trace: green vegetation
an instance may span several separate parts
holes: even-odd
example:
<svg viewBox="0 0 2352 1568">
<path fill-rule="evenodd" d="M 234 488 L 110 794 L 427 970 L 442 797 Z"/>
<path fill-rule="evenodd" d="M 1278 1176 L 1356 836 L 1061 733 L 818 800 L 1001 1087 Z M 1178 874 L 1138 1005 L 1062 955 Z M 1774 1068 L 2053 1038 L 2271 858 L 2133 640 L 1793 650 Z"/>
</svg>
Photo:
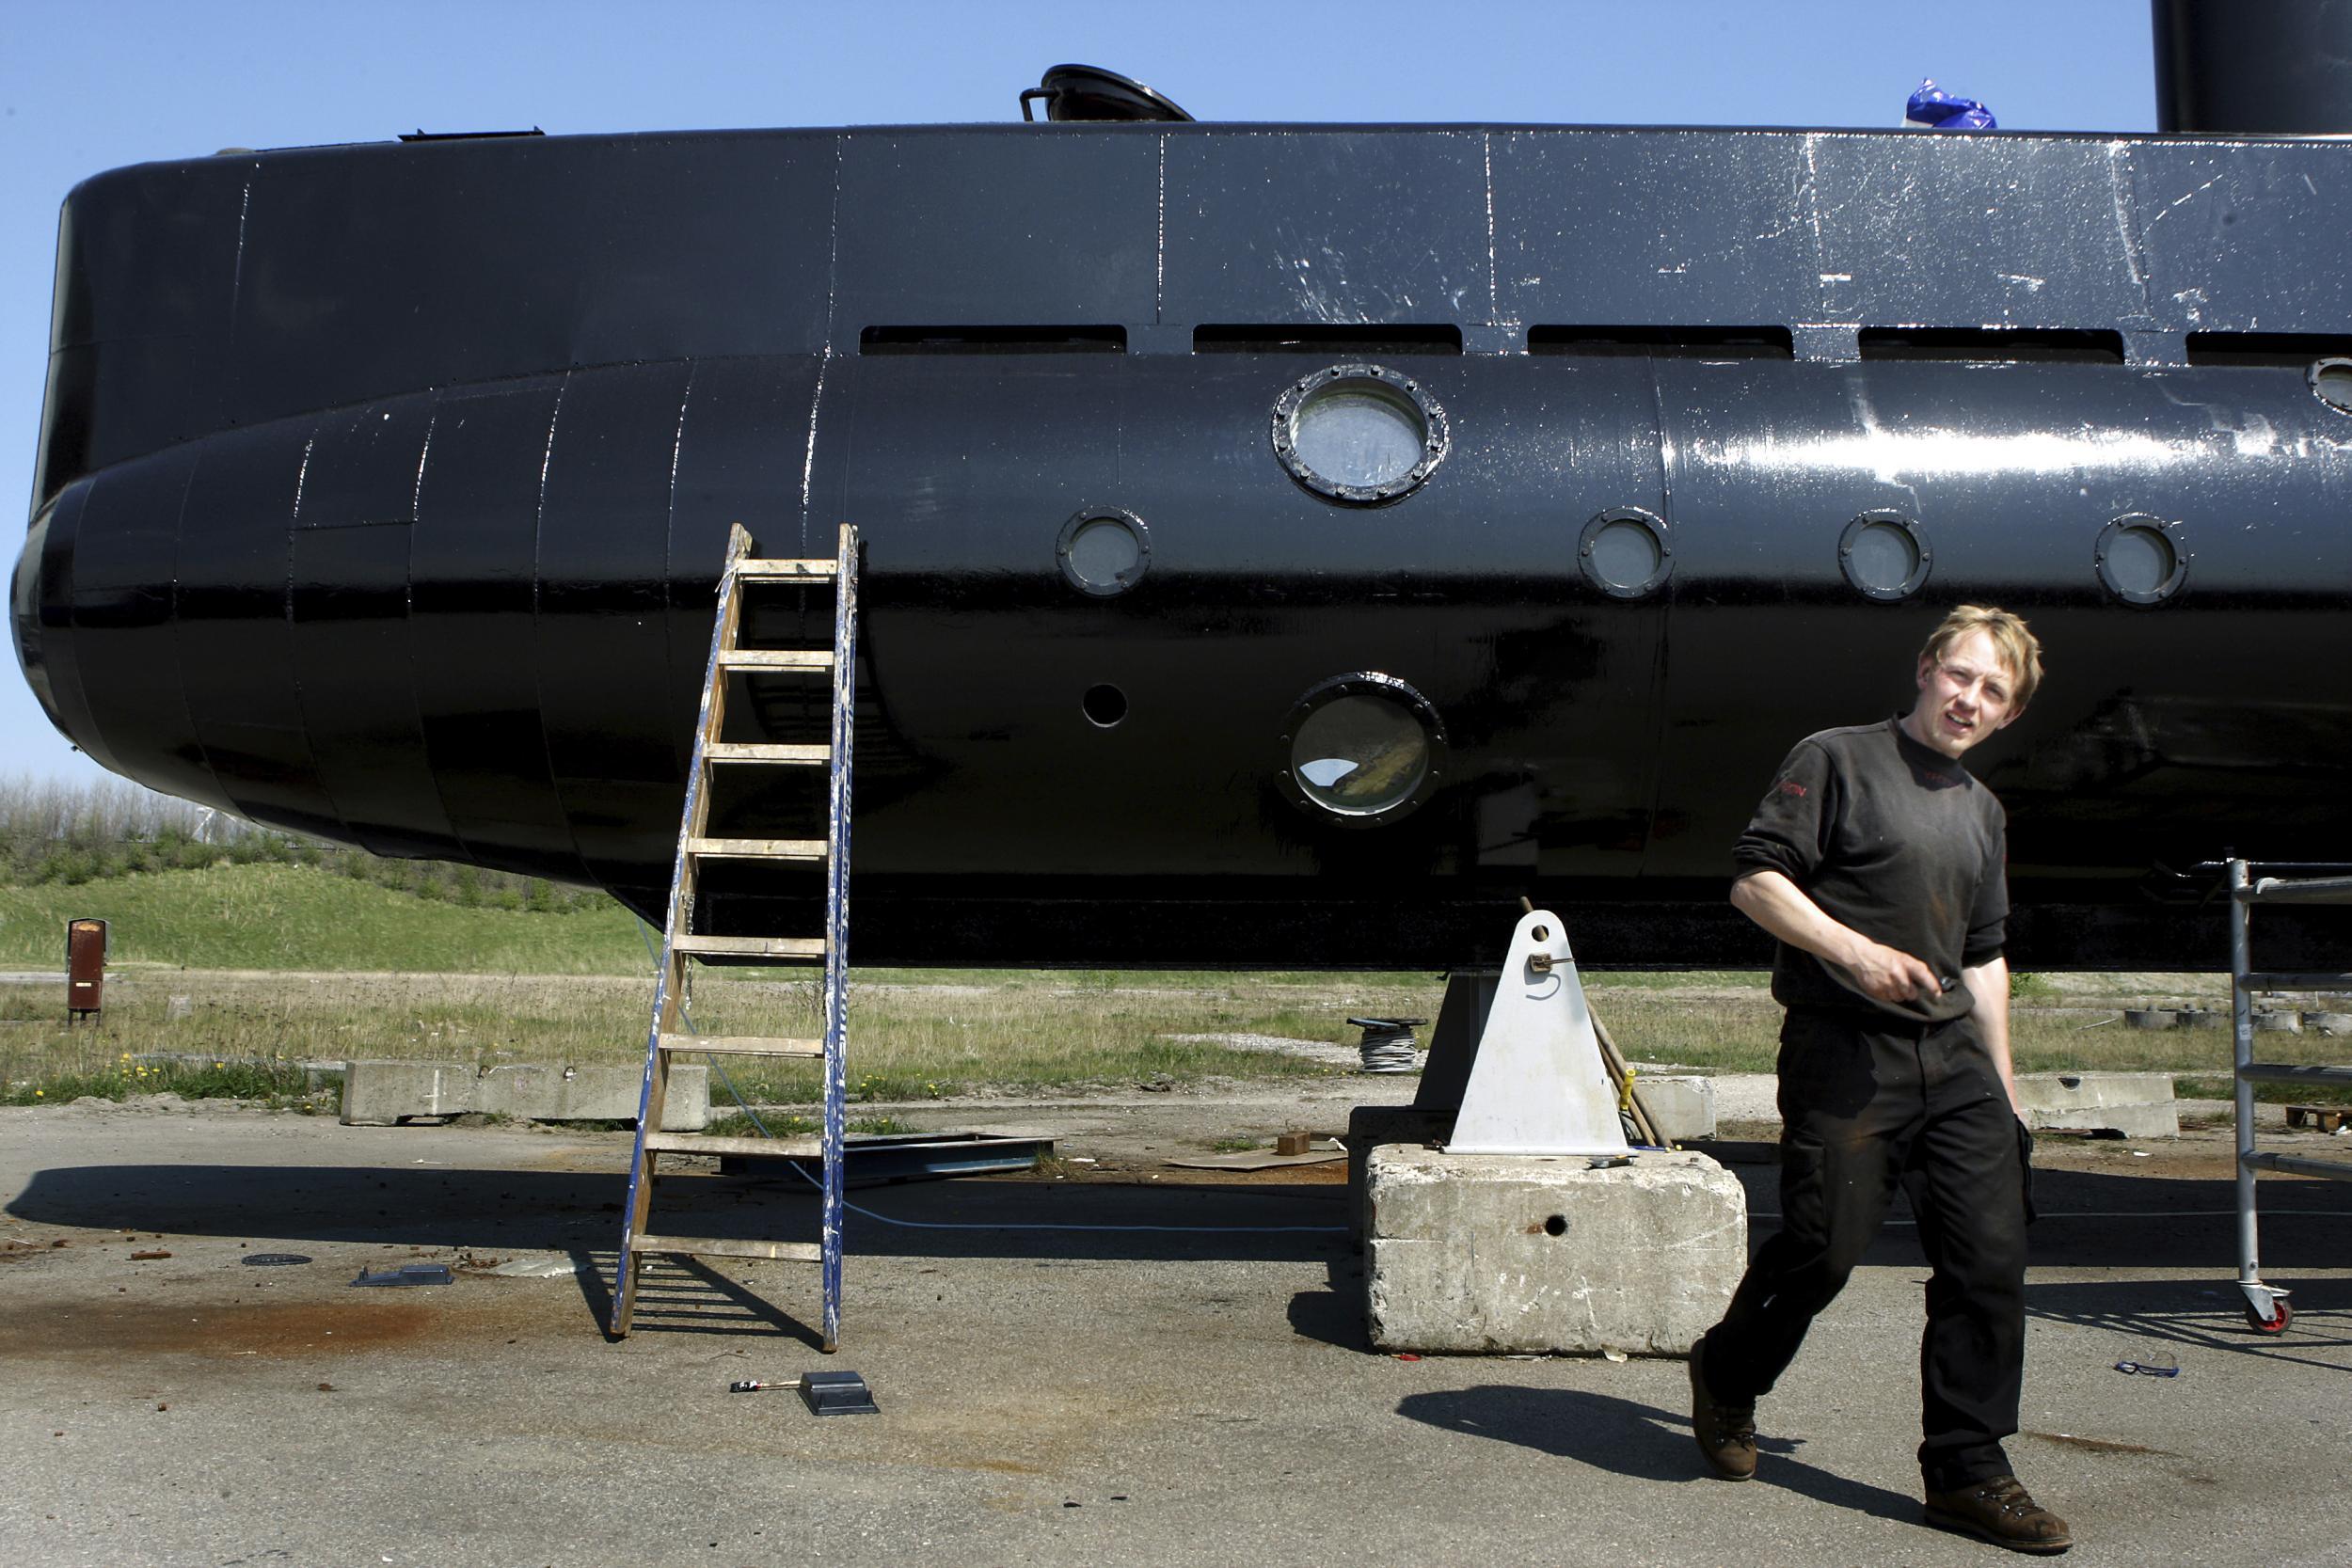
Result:
<svg viewBox="0 0 2352 1568">
<path fill-rule="evenodd" d="M 430 900 L 298 863 L 254 863 L 115 877 L 87 882 L 0 886 L 0 966 L 50 968 L 62 965 L 65 923 L 80 917 L 108 920 L 111 962 L 230 969 L 574 974 L 643 973 L 648 966 L 633 917 L 609 899 L 562 915 Z"/>
<path fill-rule="evenodd" d="M 119 1102 L 136 1095 L 172 1093 L 183 1100 L 231 1099 L 310 1112 L 334 1109 L 342 1075 L 307 1070 L 302 1064 L 278 1060 L 215 1060 L 136 1059 L 120 1052 L 113 1064 L 88 1068 L 68 1068 L 27 1079 L 0 1081 L 0 1105 L 64 1104 L 87 1096 Z"/>
</svg>

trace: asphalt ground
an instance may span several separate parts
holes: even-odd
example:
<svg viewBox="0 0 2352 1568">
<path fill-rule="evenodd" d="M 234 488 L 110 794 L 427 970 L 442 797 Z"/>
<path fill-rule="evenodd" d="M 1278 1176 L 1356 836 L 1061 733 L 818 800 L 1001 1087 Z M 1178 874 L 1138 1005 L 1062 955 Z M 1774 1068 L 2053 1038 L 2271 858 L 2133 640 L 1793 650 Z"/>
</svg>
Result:
<svg viewBox="0 0 2352 1568">
<path fill-rule="evenodd" d="M 842 1353 L 818 1353 L 814 1268 L 722 1261 L 661 1267 L 628 1339 L 602 1336 L 628 1135 L 421 1127 L 364 1129 L 262 1111 L 68 1108 L 0 1111 L 0 1560 L 25 1564 L 1168 1563 L 1960 1563 L 2007 1560 L 1919 1525 L 1914 1457 L 1921 1263 L 1911 1230 L 1893 1224 L 1762 1412 L 1764 1467 L 1749 1486 L 1705 1480 L 1691 1440 L 1681 1362 L 1389 1356 L 1370 1353 L 1337 1166 L 1257 1179 L 1165 1166 L 1204 1129 L 1336 1125 L 1367 1086 L 1338 1082 L 1310 1104 L 1174 1095 L 936 1109 L 936 1126 L 1024 1124 L 1057 1132 L 1065 1179 L 969 1180 L 859 1190 L 851 1218 Z M 2288 1331 L 2260 1338 L 2241 1315 L 2226 1137 L 2210 1132 L 2161 1146 L 2044 1138 L 2038 1169 L 2025 1429 L 2011 1452 L 2035 1495 L 2074 1522 L 2080 1563 L 2343 1563 L 2352 1527 L 2352 1185 L 2265 1178 L 2265 1275 L 2295 1291 Z M 711 1231 L 808 1233 L 814 1203 L 772 1185 L 680 1180 L 663 1200 Z M 728 1381 L 822 1370 L 863 1372 L 881 1414 L 818 1418 L 791 1393 L 728 1394 Z M 1747 1184 L 1758 1240 L 1776 1207 L 1770 1144 L 1735 1127 L 1714 1149 Z M 360 1269 L 429 1259 L 455 1267 L 447 1288 L 352 1289 Z M 519 1258 L 587 1264 L 554 1279 L 482 1273 Z M 2179 1367 L 2171 1378 L 2117 1372 L 2117 1361 Z M 247 1267 L 263 1251 L 302 1253 L 309 1264 Z M 2347 1140 L 2289 1139 L 2317 1154 Z"/>
</svg>

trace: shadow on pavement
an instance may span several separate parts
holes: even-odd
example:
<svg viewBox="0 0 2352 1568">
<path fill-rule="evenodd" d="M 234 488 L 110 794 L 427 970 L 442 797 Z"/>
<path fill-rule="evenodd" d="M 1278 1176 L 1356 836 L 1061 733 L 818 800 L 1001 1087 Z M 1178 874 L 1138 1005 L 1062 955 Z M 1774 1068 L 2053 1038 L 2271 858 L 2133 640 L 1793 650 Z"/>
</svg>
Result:
<svg viewBox="0 0 2352 1568">
<path fill-rule="evenodd" d="M 1616 1475 L 1660 1482 L 1721 1484 L 1707 1474 L 1690 1437 L 1688 1415 L 1594 1392 L 1488 1385 L 1462 1390 L 1409 1395 L 1399 1402 L 1399 1415 L 1443 1430 L 1516 1444 Z M 1754 1484 L 1775 1486 L 1841 1510 L 1908 1523 L 1917 1522 L 1921 1505 L 1916 1498 L 1826 1472 L 1793 1457 L 1800 1442 L 1762 1433 L 1757 1440 L 1764 1456 Z"/>
<path fill-rule="evenodd" d="M 343 1242 L 490 1250 L 571 1252 L 618 1243 L 626 1182 L 619 1174 L 453 1167 L 183 1164 L 57 1166 L 38 1172 L 5 1211 L 19 1220 L 53 1226 L 287 1241 Z M 858 1190 L 844 1230 L 850 1255 L 1165 1260 L 1311 1260 L 1346 1251 L 1343 1188 L 1196 1186 L 1181 1183 L 1055 1183 L 969 1179 Z M 817 1234 L 814 1191 L 773 1179 L 750 1180 L 683 1176 L 663 1179 L 658 1227 L 720 1237 L 800 1239 Z"/>
</svg>

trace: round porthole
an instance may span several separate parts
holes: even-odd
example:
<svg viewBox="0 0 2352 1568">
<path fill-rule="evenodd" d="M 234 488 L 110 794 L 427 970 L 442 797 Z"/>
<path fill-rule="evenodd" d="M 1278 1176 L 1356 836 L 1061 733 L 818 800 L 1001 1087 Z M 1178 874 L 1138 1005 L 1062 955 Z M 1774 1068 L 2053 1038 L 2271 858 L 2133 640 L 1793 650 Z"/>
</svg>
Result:
<svg viewBox="0 0 2352 1568">
<path fill-rule="evenodd" d="M 1375 364 L 1343 364 L 1321 370 L 1294 383 L 1279 399 L 1272 417 L 1271 436 L 1276 456 L 1297 483 L 1325 499 L 1361 506 L 1395 500 L 1418 487 L 1445 457 L 1450 441 L 1443 411 L 1411 377 Z"/>
<path fill-rule="evenodd" d="M 1101 728 L 1111 728 L 1122 721 L 1128 713 L 1128 701 L 1123 691 L 1117 686 L 1105 683 L 1090 687 L 1083 695 L 1081 701 L 1082 711 L 1089 721 Z"/>
<path fill-rule="evenodd" d="M 1122 509 L 1081 509 L 1062 527 L 1056 548 L 1057 562 L 1066 579 L 1080 591 L 1093 596 L 1114 596 L 1136 585 L 1150 566 L 1149 531 L 1140 517 Z"/>
<path fill-rule="evenodd" d="M 2138 606 L 2155 605 L 2170 598 L 2184 584 L 2190 558 L 2177 525 L 2145 514 L 2127 514 L 2106 524 L 2097 537 L 2093 563 L 2102 585 L 2124 603 Z"/>
<path fill-rule="evenodd" d="M 1396 819 L 1417 806 L 1441 776 L 1446 746 L 1443 725 L 1433 706 L 1407 684 L 1378 673 L 1356 673 L 1324 681 L 1307 692 L 1290 713 L 1280 738 L 1283 767 L 1279 776 L 1288 796 L 1300 807 L 1348 826 L 1367 826 Z"/>
<path fill-rule="evenodd" d="M 2312 392 L 2320 401 L 2341 413 L 2352 414 L 2352 359 L 2337 357 L 2318 359 L 2308 369 L 2307 379 Z"/>
<path fill-rule="evenodd" d="M 1587 523 L 1579 539 L 1579 565 L 1586 578 L 1611 597 L 1626 599 L 1644 597 L 1663 585 L 1671 571 L 1671 551 L 1662 519 L 1641 508 L 1622 507 L 1601 512 Z"/>
<path fill-rule="evenodd" d="M 1870 510 L 1857 516 L 1843 530 L 1838 546 L 1839 567 L 1849 583 L 1870 600 L 1893 603 L 1910 597 L 1925 584 L 1932 567 L 1932 553 L 1920 524 L 1898 512 Z"/>
</svg>

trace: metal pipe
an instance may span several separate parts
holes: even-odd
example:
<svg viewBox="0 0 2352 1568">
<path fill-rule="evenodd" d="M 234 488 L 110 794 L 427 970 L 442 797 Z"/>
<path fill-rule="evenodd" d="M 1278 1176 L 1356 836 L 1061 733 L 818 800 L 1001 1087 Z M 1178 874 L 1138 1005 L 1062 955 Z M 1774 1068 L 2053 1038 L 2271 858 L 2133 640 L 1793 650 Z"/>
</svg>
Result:
<svg viewBox="0 0 2352 1568">
<path fill-rule="evenodd" d="M 2253 1082 L 2247 1075 L 2252 1065 L 2253 1005 L 2250 982 L 2250 911 L 2243 894 L 2249 884 L 2247 862 L 2233 858 L 2227 863 L 2231 894 L 2229 924 L 2233 986 L 2233 1093 L 2235 1116 L 2235 1189 L 2241 1287 L 2260 1284 L 2254 1155 L 2255 1104 Z"/>
</svg>

